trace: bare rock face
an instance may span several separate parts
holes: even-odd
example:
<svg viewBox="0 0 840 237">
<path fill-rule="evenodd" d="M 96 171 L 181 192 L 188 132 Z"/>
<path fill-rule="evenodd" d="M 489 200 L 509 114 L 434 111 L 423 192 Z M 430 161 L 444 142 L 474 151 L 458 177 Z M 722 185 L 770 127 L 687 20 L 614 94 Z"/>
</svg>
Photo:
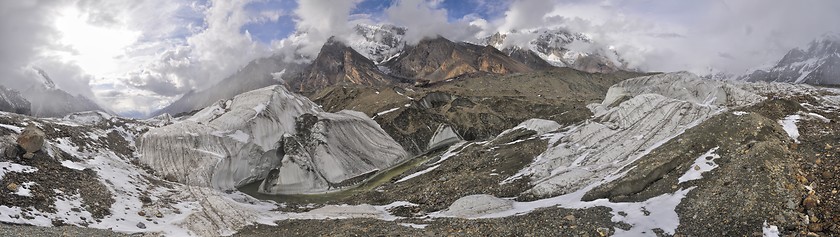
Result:
<svg viewBox="0 0 840 237">
<path fill-rule="evenodd" d="M 287 81 L 289 87 L 298 92 L 313 92 L 328 86 L 335 85 L 363 85 L 370 86 L 387 85 L 396 82 L 393 78 L 381 72 L 374 63 L 350 47 L 332 37 L 322 48 L 317 57 L 310 66 L 305 69 L 302 75 Z"/>
<path fill-rule="evenodd" d="M 30 124 L 20 135 L 17 140 L 17 144 L 24 149 L 26 153 L 22 156 L 28 159 L 33 157 L 35 152 L 39 151 L 43 146 L 45 137 L 45 133 L 34 125 L 35 124 Z"/>
<path fill-rule="evenodd" d="M 437 82 L 468 74 L 481 72 L 486 73 L 504 74 L 534 71 L 530 67 L 511 58 L 493 47 L 487 46 L 481 46 L 465 43 L 456 43 L 441 37 L 426 39 L 416 45 L 406 49 L 406 52 L 392 60 L 383 64 L 390 69 L 393 75 L 404 78 L 428 80 L 432 82 Z"/>
</svg>

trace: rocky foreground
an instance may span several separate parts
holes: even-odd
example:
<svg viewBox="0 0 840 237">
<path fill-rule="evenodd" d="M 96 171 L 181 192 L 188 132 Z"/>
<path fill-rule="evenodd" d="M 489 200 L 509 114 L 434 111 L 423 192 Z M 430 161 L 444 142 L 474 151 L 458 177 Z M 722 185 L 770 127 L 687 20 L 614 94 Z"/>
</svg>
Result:
<svg viewBox="0 0 840 237">
<path fill-rule="evenodd" d="M 705 80 L 688 73 L 632 75 L 571 73 L 556 71 L 482 77 L 442 82 L 428 88 L 378 87 L 332 87 L 307 99 L 279 87 L 262 88 L 209 107 L 189 118 L 124 119 L 100 113 L 80 113 L 60 119 L 41 119 L 7 113 L 0 115 L 0 168 L 0 222 L 48 227 L 75 226 L 108 230 L 123 234 L 180 236 L 349 235 L 489 235 L 620 236 L 840 235 L 839 171 L 840 163 L 840 90 L 776 83 L 749 83 Z M 17 138 L 36 129 L 43 132 L 44 143 L 38 147 Z M 46 229 L 86 232 L 86 228 L 63 227 Z M 36 232 L 32 226 L 19 229 Z M 341 112 L 346 109 L 364 112 Z"/>
</svg>

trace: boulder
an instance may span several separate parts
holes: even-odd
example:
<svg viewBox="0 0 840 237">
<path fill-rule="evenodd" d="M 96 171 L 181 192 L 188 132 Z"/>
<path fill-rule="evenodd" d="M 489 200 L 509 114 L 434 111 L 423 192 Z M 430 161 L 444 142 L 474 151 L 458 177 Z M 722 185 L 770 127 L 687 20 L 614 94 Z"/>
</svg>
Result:
<svg viewBox="0 0 840 237">
<path fill-rule="evenodd" d="M 39 151 L 43 146 L 45 137 L 45 133 L 33 124 L 29 124 L 21 133 L 17 140 L 18 145 L 26 151 L 23 157 L 28 159 L 33 157 L 35 152 Z"/>
</svg>

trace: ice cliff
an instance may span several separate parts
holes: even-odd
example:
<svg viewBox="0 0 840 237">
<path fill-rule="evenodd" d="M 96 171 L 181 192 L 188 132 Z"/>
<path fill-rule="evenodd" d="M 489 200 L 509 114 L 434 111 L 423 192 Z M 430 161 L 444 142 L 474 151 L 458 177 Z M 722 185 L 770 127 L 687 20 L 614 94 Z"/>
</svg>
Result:
<svg viewBox="0 0 840 237">
<path fill-rule="evenodd" d="M 343 111 L 336 113 L 326 113 L 315 104 L 304 97 L 291 93 L 281 86 L 271 86 L 238 95 L 231 100 L 221 101 L 200 111 L 189 119 L 166 126 L 152 129 L 141 137 L 137 148 L 142 162 L 156 171 L 158 175 L 190 185 L 206 186 L 223 190 L 227 190 L 268 178 L 259 190 L 266 193 L 313 193 L 331 191 L 354 183 L 375 172 L 389 167 L 404 159 L 407 155 L 403 148 L 384 132 L 374 121 L 360 113 L 352 111 Z"/>
</svg>

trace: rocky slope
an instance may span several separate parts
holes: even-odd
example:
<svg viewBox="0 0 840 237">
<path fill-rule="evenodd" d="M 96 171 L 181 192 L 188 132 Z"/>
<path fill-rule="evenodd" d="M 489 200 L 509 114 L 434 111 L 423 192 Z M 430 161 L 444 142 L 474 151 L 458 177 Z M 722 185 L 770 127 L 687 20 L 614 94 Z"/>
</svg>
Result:
<svg viewBox="0 0 840 237">
<path fill-rule="evenodd" d="M 607 74 L 593 74 L 562 68 L 557 68 L 552 70 L 511 75 L 494 75 L 469 78 L 447 82 L 428 88 L 405 88 L 392 86 L 378 87 L 354 87 L 336 86 L 327 88 L 311 96 L 312 100 L 321 105 L 326 111 L 354 110 L 361 111 L 374 118 L 389 134 L 409 151 L 414 154 L 422 153 L 427 150 L 430 139 L 441 124 L 452 127 L 457 134 L 466 140 L 487 139 L 530 118 L 552 119 L 562 123 L 569 123 L 587 117 L 591 114 L 585 107 L 587 103 L 601 100 L 609 87 L 615 83 L 628 78 L 643 75 L 639 73 L 618 72 Z"/>
<path fill-rule="evenodd" d="M 318 55 L 310 65 L 306 67 L 302 75 L 286 81 L 289 86 L 293 91 L 300 92 L 313 92 L 326 87 L 334 85 L 352 85 L 375 86 L 391 84 L 397 82 L 393 78 L 383 73 L 379 69 L 374 63 L 343 43 L 333 37 L 326 43 L 322 47 Z"/>
<path fill-rule="evenodd" d="M 436 82 L 464 75 L 482 72 L 486 73 L 503 74 L 529 72 L 534 70 L 524 64 L 513 59 L 492 47 L 484 47 L 467 43 L 456 43 L 442 37 L 421 40 L 417 45 L 409 46 L 397 57 L 383 64 L 392 75 L 403 78 L 420 79 Z"/>
<path fill-rule="evenodd" d="M 19 92 L 15 90 L 0 86 L 0 111 L 2 111 L 26 115 L 30 114 L 30 102 L 23 98 Z"/>
<path fill-rule="evenodd" d="M 766 69 L 758 70 L 748 75 L 742 76 L 741 79 L 749 81 L 765 81 L 774 82 L 803 83 L 815 85 L 840 85 L 840 36 L 834 35 L 826 35 L 813 41 L 805 48 L 797 48 L 790 51 L 776 64 L 772 68 Z"/>
<path fill-rule="evenodd" d="M 328 112 L 355 108 L 374 116 L 384 129 L 359 112 L 326 113 L 308 99 L 276 86 L 249 92 L 201 111 L 185 121 L 164 117 L 143 121 L 113 117 L 100 113 L 79 113 L 63 118 L 38 118 L 0 112 L 0 221 L 43 226 L 75 225 L 131 233 L 160 233 L 167 236 L 272 235 L 485 235 L 692 236 L 771 235 L 834 236 L 840 232 L 837 168 L 837 153 L 840 148 L 840 90 L 779 83 L 755 83 L 705 80 L 686 72 L 637 76 L 630 74 L 592 74 L 562 68 L 544 72 L 466 78 L 422 88 L 333 86 L 312 97 Z M 45 132 L 47 142 L 31 159 L 22 158 L 23 151 L 14 141 L 31 122 Z M 402 144 L 409 151 L 413 142 L 422 142 L 414 159 L 391 159 Z M 287 190 L 334 191 L 343 186 L 345 190 L 316 195 L 258 195 L 261 190 L 276 194 Z M 231 190 L 246 180 L 261 182 L 253 193 Z M 390 141 L 386 133 L 407 135 Z"/>
<path fill-rule="evenodd" d="M 553 218 L 564 219 L 557 225 L 537 225 L 524 228 L 539 233 L 610 235 L 726 235 L 821 232 L 828 236 L 840 227 L 831 216 L 835 209 L 821 204 L 836 202 L 829 194 L 837 190 L 835 177 L 803 169 L 825 163 L 828 158 L 813 158 L 805 162 L 804 157 L 824 157 L 828 149 L 836 149 L 837 141 L 827 141 L 838 132 L 831 129 L 838 119 L 840 91 L 784 84 L 738 83 L 705 80 L 688 73 L 675 73 L 629 79 L 612 87 L 603 101 L 589 106 L 595 116 L 566 125 L 546 120 L 530 120 L 486 140 L 458 143 L 447 149 L 427 155 L 420 165 L 372 190 L 333 200 L 338 203 L 383 205 L 404 199 L 412 204 L 391 209 L 390 213 L 410 217 L 399 222 L 350 220 L 334 221 L 282 221 L 278 227 L 261 226 L 247 229 L 242 233 L 270 233 L 281 230 L 302 234 L 311 233 L 311 227 L 326 224 L 344 233 L 373 234 L 382 229 L 395 232 L 433 235 L 465 231 L 478 234 L 528 233 L 520 227 L 491 228 L 489 222 L 539 223 Z M 815 126 L 807 149 L 798 148 L 798 125 Z M 609 207 L 612 225 L 598 222 L 599 207 Z M 360 206 L 344 209 L 345 213 L 357 213 L 368 210 L 364 216 L 375 217 L 380 212 Z M 359 223 L 372 226 L 368 231 L 348 227 Z M 483 219 L 475 222 L 462 223 L 456 220 L 463 217 Z M 492 197 L 515 197 L 513 202 Z M 458 217 L 454 219 L 436 219 L 441 217 Z"/>
</svg>

